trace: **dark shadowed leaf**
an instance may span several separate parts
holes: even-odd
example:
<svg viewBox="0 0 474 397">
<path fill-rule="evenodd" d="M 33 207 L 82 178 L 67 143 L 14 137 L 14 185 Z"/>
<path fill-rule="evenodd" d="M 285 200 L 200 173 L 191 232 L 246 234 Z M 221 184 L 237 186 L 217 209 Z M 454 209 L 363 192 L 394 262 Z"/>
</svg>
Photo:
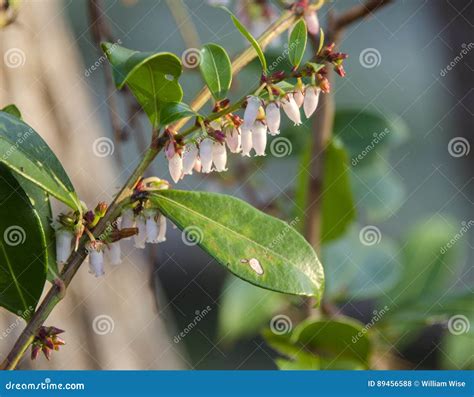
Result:
<svg viewBox="0 0 474 397">
<path fill-rule="evenodd" d="M 30 200 L 17 180 L 6 166 L 0 164 L 0 305 L 26 319 L 30 317 L 37 304 L 43 289 L 46 278 L 47 266 L 46 240 L 41 225 L 41 221 Z"/>
<path fill-rule="evenodd" d="M 231 63 L 228 55 L 225 49 L 216 44 L 211 43 L 205 45 L 201 51 L 201 60 L 199 64 L 200 70 L 205 81 L 212 95 L 216 101 L 224 99 L 231 85 L 232 77 Z"/>
<path fill-rule="evenodd" d="M 318 302 L 322 293 L 324 280 L 323 269 L 314 251 L 301 235 L 286 223 L 263 213 L 237 198 L 220 194 L 170 190 L 153 194 L 149 199 L 174 223 L 182 230 L 191 231 L 198 235 L 197 241 L 201 247 L 237 276 L 260 287 L 289 294 L 314 296 Z"/>
<path fill-rule="evenodd" d="M 8 168 L 24 177 L 64 203 L 74 209 L 81 209 L 81 205 L 72 185 L 65 171 L 57 158 L 46 143 L 32 128 L 16 117 L 4 112 L 0 112 L 0 151 L 4 154 L 0 158 L 0 162 L 6 165 Z"/>
</svg>

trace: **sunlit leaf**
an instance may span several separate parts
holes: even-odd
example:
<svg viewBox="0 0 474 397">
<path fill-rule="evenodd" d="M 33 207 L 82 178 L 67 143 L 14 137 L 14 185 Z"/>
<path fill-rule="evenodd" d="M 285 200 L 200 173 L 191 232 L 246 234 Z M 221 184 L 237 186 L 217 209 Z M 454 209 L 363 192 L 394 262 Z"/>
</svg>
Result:
<svg viewBox="0 0 474 397">
<path fill-rule="evenodd" d="M 212 95 L 216 101 L 224 99 L 231 85 L 232 77 L 231 63 L 228 55 L 225 49 L 216 44 L 211 43 L 204 46 L 201 52 L 201 59 L 199 66 L 204 79 Z"/>
<path fill-rule="evenodd" d="M 296 23 L 291 32 L 289 37 L 288 44 L 288 56 L 291 63 L 296 69 L 299 66 L 302 60 L 305 53 L 306 46 L 307 40 L 307 30 L 305 21 L 302 19 Z"/>
</svg>

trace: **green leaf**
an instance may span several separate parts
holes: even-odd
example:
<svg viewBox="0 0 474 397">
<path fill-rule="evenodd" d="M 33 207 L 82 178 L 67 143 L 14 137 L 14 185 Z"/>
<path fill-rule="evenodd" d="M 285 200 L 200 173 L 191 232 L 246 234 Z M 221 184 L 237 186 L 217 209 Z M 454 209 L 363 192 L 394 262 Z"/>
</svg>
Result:
<svg viewBox="0 0 474 397">
<path fill-rule="evenodd" d="M 42 292 L 46 278 L 47 265 L 46 242 L 41 226 L 41 222 L 28 197 L 17 180 L 6 166 L 0 164 L 0 306 L 4 307 L 10 311 L 26 319 L 30 317 L 34 311 Z"/>
<path fill-rule="evenodd" d="M 324 281 L 323 269 L 314 251 L 301 235 L 286 223 L 263 213 L 237 198 L 218 194 L 172 190 L 156 192 L 149 199 L 158 206 L 159 210 L 181 229 L 198 235 L 197 243 L 220 263 L 225 266 L 233 273 L 244 280 L 263 288 L 290 294 L 312 296 L 318 301 L 321 297 Z"/>
<path fill-rule="evenodd" d="M 258 42 L 246 28 L 237 18 L 232 12 L 225 7 L 220 7 L 229 13 L 233 22 L 236 27 L 240 32 L 249 42 L 255 50 L 257 54 L 263 69 L 263 73 L 266 74 L 267 70 L 267 64 L 265 56 Z"/>
<path fill-rule="evenodd" d="M 276 359 L 275 362 L 280 370 L 320 370 L 321 366 L 319 357 L 314 355 L 303 352 L 299 352 L 293 356 L 292 360 L 282 359 Z"/>
<path fill-rule="evenodd" d="M 345 233 L 350 225 L 354 220 L 356 216 L 356 210 L 351 187 L 350 174 L 350 170 L 348 164 L 347 153 L 340 140 L 334 139 L 326 146 L 324 161 L 324 176 L 322 199 L 322 241 L 325 242 L 336 239 Z M 300 219 L 305 219 L 304 213 L 307 207 L 308 192 L 311 175 L 309 171 L 311 160 L 311 145 L 306 145 L 306 148 L 301 157 L 296 187 L 296 198 L 295 213 Z M 302 231 L 305 225 L 300 225 Z"/>
<path fill-rule="evenodd" d="M 153 126 L 158 126 L 160 122 L 159 118 L 161 108 L 163 103 L 172 102 L 180 102 L 183 96 L 183 92 L 178 80 L 182 72 L 182 67 L 180 59 L 174 54 L 166 52 L 155 53 L 149 52 L 143 52 L 131 50 L 113 43 L 102 43 L 102 48 L 113 68 L 113 77 L 116 85 L 120 90 L 126 83 L 148 116 Z"/>
<path fill-rule="evenodd" d="M 19 119 L 8 113 L 0 111 L 0 151 L 5 154 L 0 158 L 0 163 L 5 164 L 8 168 L 22 176 L 38 186 L 70 207 L 76 210 L 81 210 L 81 205 L 73 186 L 61 164 L 44 140 L 29 126 Z"/>
<path fill-rule="evenodd" d="M 275 313 L 281 310 L 288 304 L 284 295 L 263 289 L 258 288 L 235 277 L 228 277 L 224 285 L 219 308 L 219 340 L 223 340 L 224 342 L 231 343 L 240 338 L 250 337 L 256 335 L 265 326 Z"/>
<path fill-rule="evenodd" d="M 162 107 L 160 113 L 160 121 L 162 125 L 168 125 L 173 123 L 183 118 L 190 117 L 198 114 L 192 110 L 187 104 L 180 102 L 172 102 L 170 103 L 165 103 Z"/>
<path fill-rule="evenodd" d="M 288 47 L 289 51 L 288 56 L 290 61 L 295 68 L 299 66 L 304 56 L 307 42 L 307 30 L 305 21 L 302 19 L 297 22 L 293 28 L 289 37 L 288 43 Z"/>
<path fill-rule="evenodd" d="M 441 350 L 443 353 L 441 359 L 443 369 L 460 370 L 470 370 L 474 369 L 474 357 L 473 353 L 474 339 L 474 334 L 471 333 L 454 335 L 447 332 L 444 337 Z M 474 324 L 474 316 L 468 320 L 471 325 Z"/>
<path fill-rule="evenodd" d="M 6 106 L 0 110 L 7 113 L 8 113 L 20 119 L 22 119 L 21 113 L 17 106 L 13 104 L 11 104 Z"/>
<path fill-rule="evenodd" d="M 201 58 L 199 66 L 204 79 L 212 95 L 216 101 L 224 99 L 231 85 L 232 79 L 231 61 L 225 49 L 216 44 L 211 43 L 205 45 L 201 51 Z"/>
<path fill-rule="evenodd" d="M 307 320 L 297 326 L 291 336 L 291 341 L 305 351 L 309 351 L 321 357 L 321 369 L 351 369 L 359 367 L 364 368 L 369 368 L 370 341 L 362 324 L 354 320 L 347 318 L 339 318 L 332 320 L 328 319 L 318 320 Z"/>
<path fill-rule="evenodd" d="M 351 163 L 354 167 L 370 166 L 373 160 L 377 159 L 377 154 L 384 156 L 386 149 L 400 144 L 405 141 L 408 135 L 407 128 L 403 121 L 399 117 L 387 114 L 380 114 L 375 112 L 356 109 L 345 109 L 336 111 L 334 123 L 334 135 L 341 139 L 348 150 L 350 155 Z"/>
</svg>

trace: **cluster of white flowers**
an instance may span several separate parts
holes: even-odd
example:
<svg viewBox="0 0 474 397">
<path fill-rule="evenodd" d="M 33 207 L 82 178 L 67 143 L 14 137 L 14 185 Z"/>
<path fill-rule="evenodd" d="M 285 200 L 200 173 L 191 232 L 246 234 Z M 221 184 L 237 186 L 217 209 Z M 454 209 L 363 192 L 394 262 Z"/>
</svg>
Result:
<svg viewBox="0 0 474 397">
<path fill-rule="evenodd" d="M 191 175 L 193 171 L 205 173 L 226 171 L 227 155 L 226 145 L 232 153 L 240 153 L 244 156 L 250 157 L 250 152 L 254 150 L 256 156 L 264 156 L 267 143 L 267 133 L 277 136 L 280 132 L 280 107 L 295 125 L 301 125 L 300 107 L 303 106 L 304 113 L 307 118 L 311 117 L 317 107 L 321 89 L 315 86 L 298 89 L 294 92 L 285 94 L 281 99 L 268 101 L 264 110 L 265 103 L 261 98 L 254 96 L 248 96 L 242 124 L 237 127 L 233 121 L 226 121 L 215 120 L 209 124 L 213 131 L 222 131 L 223 139 L 218 139 L 210 136 L 210 134 L 198 143 L 190 143 L 185 146 L 183 154 L 176 150 L 174 143 L 170 143 L 167 148 L 166 153 L 169 163 L 169 172 L 175 184 L 186 175 Z"/>
</svg>

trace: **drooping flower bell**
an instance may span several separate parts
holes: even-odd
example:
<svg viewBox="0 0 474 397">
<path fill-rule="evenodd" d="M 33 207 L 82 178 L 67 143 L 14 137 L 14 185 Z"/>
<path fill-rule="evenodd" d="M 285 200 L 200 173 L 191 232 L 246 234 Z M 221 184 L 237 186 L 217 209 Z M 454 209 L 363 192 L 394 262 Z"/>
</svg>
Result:
<svg viewBox="0 0 474 397">
<path fill-rule="evenodd" d="M 200 152 L 201 168 L 201 172 L 204 173 L 209 173 L 212 171 L 213 151 L 213 142 L 210 138 L 205 138 L 200 144 Z"/>
<path fill-rule="evenodd" d="M 158 217 L 159 229 L 159 233 L 157 239 L 158 243 L 160 243 L 166 241 L 166 235 L 167 225 L 166 218 L 163 214 L 159 214 Z"/>
<path fill-rule="evenodd" d="M 198 149 L 194 144 L 190 144 L 186 149 L 183 156 L 183 175 L 192 175 L 193 170 L 198 159 Z"/>
<path fill-rule="evenodd" d="M 252 128 L 252 144 L 257 156 L 265 156 L 265 151 L 267 140 L 267 127 L 264 122 L 257 120 Z"/>
<path fill-rule="evenodd" d="M 132 208 L 127 208 L 122 211 L 121 216 L 120 228 L 123 229 L 133 228 L 135 225 L 135 216 Z M 130 240 L 132 238 L 127 236 L 126 240 Z"/>
<path fill-rule="evenodd" d="M 152 209 L 148 209 L 144 211 L 145 223 L 146 243 L 152 243 L 154 244 L 158 242 L 159 227 L 157 221 L 157 211 Z"/>
<path fill-rule="evenodd" d="M 318 34 L 320 29 L 320 25 L 318 17 L 316 11 L 312 10 L 306 10 L 304 13 L 304 19 L 306 23 L 308 31 L 310 34 L 314 35 Z"/>
<path fill-rule="evenodd" d="M 240 129 L 235 127 L 231 125 L 224 127 L 224 129 L 226 142 L 229 149 L 232 153 L 239 153 L 241 149 L 241 140 Z"/>
<path fill-rule="evenodd" d="M 224 142 L 217 142 L 217 141 L 213 143 L 212 152 L 212 157 L 215 168 L 216 171 L 219 172 L 226 171 L 227 156 L 226 147 Z"/>
<path fill-rule="evenodd" d="M 86 244 L 86 248 L 88 252 L 89 256 L 89 265 L 90 273 L 95 274 L 96 278 L 102 276 L 105 274 L 104 269 L 104 243 L 98 240 L 90 241 Z"/>
<path fill-rule="evenodd" d="M 109 263 L 114 266 L 120 265 L 122 262 L 121 253 L 121 249 L 119 241 L 117 241 L 111 243 L 107 245 L 106 255 Z"/>
<path fill-rule="evenodd" d="M 251 152 L 253 146 L 252 139 L 252 133 L 250 128 L 247 128 L 244 124 L 241 128 L 241 140 L 242 152 L 242 156 L 245 156 L 250 157 L 250 150 Z"/>
<path fill-rule="evenodd" d="M 306 88 L 304 104 L 303 109 L 304 107 L 304 112 L 307 118 L 310 118 L 316 109 L 318 105 L 320 92 L 320 89 L 316 87 L 312 86 L 309 86 Z"/>
<path fill-rule="evenodd" d="M 247 105 L 245 109 L 244 116 L 244 120 L 243 125 L 249 129 L 253 126 L 254 123 L 258 116 L 261 105 L 261 101 L 258 97 L 254 96 L 249 96 L 247 99 Z"/>
<path fill-rule="evenodd" d="M 284 98 L 283 98 L 281 102 L 283 109 L 288 117 L 289 119 L 293 121 L 295 125 L 299 125 L 301 124 L 301 120 L 300 111 L 294 99 L 292 94 L 286 94 L 288 95 Z"/>
<path fill-rule="evenodd" d="M 72 244 L 74 236 L 73 232 L 69 230 L 62 228 L 56 229 L 56 261 L 59 266 L 65 264 L 70 255 L 72 251 Z"/>
<path fill-rule="evenodd" d="M 302 89 L 298 89 L 293 93 L 293 97 L 295 101 L 295 102 L 299 108 L 303 105 L 304 101 L 304 95 Z"/>
<path fill-rule="evenodd" d="M 136 219 L 136 227 L 138 228 L 138 232 L 139 233 L 134 236 L 134 244 L 135 248 L 137 248 L 141 249 L 145 248 L 145 243 L 147 238 L 146 227 L 146 221 L 144 216 L 143 215 L 139 215 Z"/>
<path fill-rule="evenodd" d="M 177 183 L 181 177 L 183 173 L 183 159 L 181 155 L 177 151 L 170 160 L 169 158 L 169 169 L 170 175 L 172 179 L 175 183 Z"/>
<path fill-rule="evenodd" d="M 279 130 L 280 126 L 280 123 L 281 119 L 279 106 L 278 106 L 276 102 L 271 102 L 267 105 L 266 110 L 266 117 L 268 129 L 270 134 L 273 135 L 277 135 L 281 132 Z"/>
</svg>

